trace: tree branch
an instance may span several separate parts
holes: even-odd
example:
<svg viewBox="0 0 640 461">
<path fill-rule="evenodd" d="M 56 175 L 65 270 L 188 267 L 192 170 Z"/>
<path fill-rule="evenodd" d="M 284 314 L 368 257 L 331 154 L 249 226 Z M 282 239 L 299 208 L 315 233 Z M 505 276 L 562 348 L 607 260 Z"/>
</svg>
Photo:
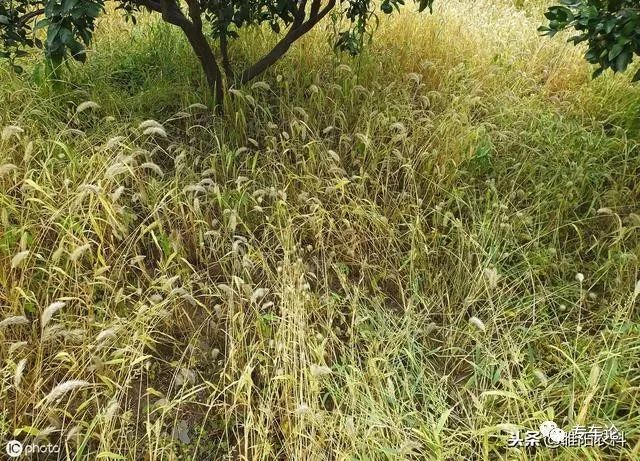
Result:
<svg viewBox="0 0 640 461">
<path fill-rule="evenodd" d="M 304 21 L 306 14 L 306 10 L 307 0 L 301 0 L 300 5 L 296 6 L 296 8 L 294 14 L 295 19 L 294 20 L 293 27 L 297 27 L 299 25 Z"/>
<path fill-rule="evenodd" d="M 184 28 L 190 26 L 190 22 L 184 15 L 178 4 L 173 0 L 159 0 L 163 19 L 166 21 Z M 174 22 L 170 22 L 173 20 Z"/>
<path fill-rule="evenodd" d="M 186 0 L 188 7 L 188 12 L 191 19 L 193 26 L 201 30 L 202 28 L 202 20 L 201 16 L 202 12 L 200 7 L 199 0 Z"/>
<path fill-rule="evenodd" d="M 311 16 L 308 20 L 297 25 L 294 23 L 287 33 L 272 49 L 272 50 L 250 67 L 243 72 L 240 80 L 242 84 L 245 84 L 261 74 L 283 56 L 295 42 L 308 32 L 330 12 L 335 6 L 337 0 L 330 0 L 322 10 L 319 10 L 320 0 L 313 0 Z M 318 9 L 315 14 L 313 12 L 314 8 Z"/>
<path fill-rule="evenodd" d="M 35 10 L 31 12 L 27 13 L 22 17 L 21 17 L 19 21 L 20 25 L 24 25 L 32 19 L 43 14 L 44 14 L 45 11 L 43 7 L 42 9 Z"/>
<path fill-rule="evenodd" d="M 223 32 L 220 36 L 220 49 L 222 60 L 222 66 L 228 81 L 228 85 L 232 81 L 234 77 L 234 73 L 230 61 L 228 50 L 228 39 L 227 34 Z"/>
<path fill-rule="evenodd" d="M 138 0 L 139 4 L 144 6 L 153 11 L 160 13 L 162 16 L 163 20 L 173 25 L 183 28 L 192 25 L 186 17 L 178 5 L 174 0 Z"/>
<path fill-rule="evenodd" d="M 310 17 L 312 18 L 317 17 L 321 3 L 321 0 L 313 0 L 312 4 L 311 9 Z"/>
</svg>

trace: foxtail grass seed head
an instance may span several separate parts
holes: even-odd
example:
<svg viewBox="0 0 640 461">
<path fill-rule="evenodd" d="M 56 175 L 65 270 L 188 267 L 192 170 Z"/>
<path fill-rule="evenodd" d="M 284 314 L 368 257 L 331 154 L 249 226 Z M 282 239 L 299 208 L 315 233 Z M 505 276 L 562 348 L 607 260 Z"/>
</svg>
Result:
<svg viewBox="0 0 640 461">
<path fill-rule="evenodd" d="M 146 162 L 142 164 L 139 166 L 143 169 L 147 169 L 151 170 L 155 173 L 160 177 L 164 177 L 164 173 L 160 167 L 160 166 L 152 162 Z"/>
<path fill-rule="evenodd" d="M 234 255 L 241 256 L 245 253 L 244 248 L 244 246 L 246 243 L 239 239 L 234 241 L 232 245 L 232 252 Z"/>
<path fill-rule="evenodd" d="M 110 196 L 112 202 L 117 202 L 125 190 L 125 187 L 123 186 L 119 186 L 115 191 L 114 190 Z"/>
<path fill-rule="evenodd" d="M 125 140 L 125 136 L 118 135 L 108 139 L 104 146 L 105 151 L 106 150 L 111 150 L 115 149 L 120 146 L 123 141 Z"/>
<path fill-rule="evenodd" d="M 20 249 L 22 250 L 26 250 L 28 245 L 29 238 L 29 234 L 26 232 L 22 232 L 20 240 Z"/>
<path fill-rule="evenodd" d="M 113 418 L 116 414 L 120 408 L 119 404 L 117 400 L 114 399 L 110 401 L 110 402 L 106 409 L 104 414 L 105 418 L 109 420 Z"/>
<path fill-rule="evenodd" d="M 20 341 L 18 342 L 12 343 L 9 348 L 9 356 L 12 356 L 17 350 L 22 348 L 28 346 L 28 342 L 24 341 Z"/>
<path fill-rule="evenodd" d="M 268 294 L 269 290 L 265 288 L 256 288 L 251 295 L 250 302 L 254 303 Z"/>
<path fill-rule="evenodd" d="M 33 151 L 34 149 L 34 145 L 33 141 L 29 141 L 26 146 L 25 149 L 23 156 L 23 160 L 26 164 L 27 163 L 31 160 Z"/>
<path fill-rule="evenodd" d="M 9 163 L 1 165 L 0 166 L 0 178 L 13 172 L 17 170 L 18 168 L 15 164 Z"/>
<path fill-rule="evenodd" d="M 14 316 L 6 318 L 4 320 L 0 321 L 0 330 L 14 326 L 27 325 L 30 323 L 28 319 L 24 316 Z"/>
<path fill-rule="evenodd" d="M 205 188 L 205 189 L 205 193 L 207 189 L 206 188 L 211 188 L 215 187 L 216 184 L 215 183 L 211 178 L 203 178 L 198 185 Z"/>
<path fill-rule="evenodd" d="M 6 141 L 13 137 L 20 138 L 20 135 L 24 133 L 24 129 L 18 126 L 14 125 L 10 125 L 4 127 L 0 136 L 0 140 L 5 141 Z"/>
<path fill-rule="evenodd" d="M 520 426 L 510 423 L 501 423 L 496 425 L 496 427 L 498 430 L 510 433 L 515 433 L 519 431 L 520 430 Z"/>
<path fill-rule="evenodd" d="M 194 103 L 190 105 L 189 104 L 188 109 L 192 110 L 196 110 L 207 111 L 208 109 L 209 108 L 205 105 L 201 103 Z"/>
<path fill-rule="evenodd" d="M 95 110 L 100 108 L 100 105 L 93 101 L 85 101 L 77 106 L 76 110 L 76 114 L 78 114 L 88 110 Z"/>
<path fill-rule="evenodd" d="M 14 388 L 19 389 L 27 362 L 27 358 L 23 358 L 18 362 L 14 375 Z"/>
<path fill-rule="evenodd" d="M 62 301 L 56 301 L 51 304 L 42 312 L 40 320 L 40 326 L 43 331 L 47 325 L 55 313 L 56 313 L 66 305 L 66 303 Z"/>
<path fill-rule="evenodd" d="M 67 432 L 65 436 L 65 438 L 67 442 L 71 442 L 75 440 L 80 434 L 80 430 L 81 428 L 79 424 L 70 428 Z"/>
<path fill-rule="evenodd" d="M 497 269 L 493 268 L 485 268 L 483 274 L 486 281 L 488 287 L 492 289 L 497 287 L 499 278 L 499 275 Z"/>
<path fill-rule="evenodd" d="M 69 380 L 58 385 L 54 387 L 44 399 L 43 402 L 44 404 L 48 404 L 52 403 L 66 394 L 80 388 L 90 386 L 89 382 L 82 380 Z"/>
<path fill-rule="evenodd" d="M 201 185 L 197 184 L 193 184 L 195 185 L 190 185 L 185 187 L 182 192 L 189 193 L 200 193 L 205 194 L 207 191 L 205 187 Z"/>
<path fill-rule="evenodd" d="M 75 262 L 79 260 L 85 253 L 91 249 L 91 245 L 87 243 L 88 244 L 84 244 L 77 247 L 71 252 L 69 257 L 70 261 Z"/>
<path fill-rule="evenodd" d="M 85 193 L 92 193 L 98 196 L 101 191 L 101 187 L 97 185 L 85 183 L 85 184 L 80 185 L 78 188 L 78 192 Z"/>
<path fill-rule="evenodd" d="M 236 211 L 231 211 L 229 214 L 227 227 L 231 233 L 235 232 L 237 225 L 237 216 L 235 212 Z"/>
<path fill-rule="evenodd" d="M 105 178 L 109 179 L 113 179 L 119 175 L 127 173 L 129 170 L 127 166 L 121 163 L 116 163 L 116 164 L 109 166 L 105 172 Z"/>
<path fill-rule="evenodd" d="M 147 130 L 146 129 L 154 127 L 159 128 L 164 128 L 162 124 L 161 125 L 158 121 L 151 119 L 150 119 L 143 121 L 137 128 L 141 131 Z"/>
<path fill-rule="evenodd" d="M 592 389 L 596 388 L 600 379 L 601 373 L 601 369 L 599 365 L 598 364 L 594 364 L 590 370 L 589 381 L 588 380 L 589 385 Z"/>
<path fill-rule="evenodd" d="M 135 256 L 129 260 L 129 265 L 137 265 L 144 261 L 146 257 L 145 255 L 137 255 Z"/>
<path fill-rule="evenodd" d="M 548 385 L 548 379 L 544 372 L 539 369 L 534 370 L 534 374 L 542 386 L 545 387 Z"/>
<path fill-rule="evenodd" d="M 63 325 L 54 325 L 54 326 L 47 328 L 42 334 L 40 339 L 42 343 L 46 342 L 50 339 L 62 336 L 66 339 L 74 339 L 74 332 L 72 331 L 65 330 Z"/>
<path fill-rule="evenodd" d="M 311 375 L 317 378 L 320 377 L 328 375 L 332 373 L 332 370 L 327 366 L 322 366 L 314 364 L 312 364 L 310 368 Z"/>
<path fill-rule="evenodd" d="M 164 128 L 163 128 L 159 126 L 152 126 L 147 128 L 143 131 L 143 135 L 151 136 L 152 137 L 156 137 L 167 138 L 168 136 Z"/>
<path fill-rule="evenodd" d="M 355 424 L 355 420 L 353 416 L 348 416 L 345 421 L 345 429 L 347 433 L 348 436 L 353 437 L 351 438 L 356 437 L 357 433 L 356 425 Z"/>
<path fill-rule="evenodd" d="M 218 284 L 218 289 L 222 292 L 228 297 L 232 297 L 234 295 L 234 291 L 229 285 L 225 284 Z"/>
<path fill-rule="evenodd" d="M 469 319 L 469 323 L 480 331 L 485 333 L 486 329 L 485 324 L 477 317 L 474 316 Z"/>
<path fill-rule="evenodd" d="M 158 304 L 162 302 L 163 300 L 163 298 L 161 294 L 155 293 L 149 297 L 149 301 L 153 304 Z"/>
<path fill-rule="evenodd" d="M 14 255 L 11 261 L 11 268 L 17 268 L 21 266 L 28 257 L 31 251 L 27 250 L 23 250 L 25 251 L 21 251 Z"/>
<path fill-rule="evenodd" d="M 299 406 L 294 410 L 294 414 L 299 417 L 307 415 L 313 414 L 313 410 L 306 404 L 302 403 L 304 404 L 297 405 Z"/>
<path fill-rule="evenodd" d="M 97 335 L 95 339 L 95 343 L 99 344 L 107 340 L 107 339 L 111 339 L 116 337 L 116 329 L 114 328 L 111 328 L 104 330 Z"/>
<path fill-rule="evenodd" d="M 391 123 L 390 129 L 391 131 L 395 131 L 396 133 L 405 134 L 406 134 L 407 130 L 406 126 L 402 123 L 400 122 L 396 122 L 392 124 Z"/>
<path fill-rule="evenodd" d="M 269 84 L 263 81 L 259 81 L 257 82 L 256 82 L 251 86 L 252 90 L 256 90 L 269 91 L 271 88 Z"/>
<path fill-rule="evenodd" d="M 175 378 L 175 382 L 177 386 L 183 386 L 187 384 L 195 384 L 196 378 L 196 374 L 193 370 L 186 368 L 181 368 Z"/>
</svg>

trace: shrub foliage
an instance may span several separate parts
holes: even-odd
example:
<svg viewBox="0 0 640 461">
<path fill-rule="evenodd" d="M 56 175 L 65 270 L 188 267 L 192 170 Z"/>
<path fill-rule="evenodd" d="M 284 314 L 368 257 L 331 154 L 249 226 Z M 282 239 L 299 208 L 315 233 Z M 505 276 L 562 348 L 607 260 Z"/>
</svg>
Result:
<svg viewBox="0 0 640 461">
<path fill-rule="evenodd" d="M 598 76 L 605 70 L 611 68 L 615 72 L 624 72 L 632 62 L 635 56 L 640 55 L 640 3 L 636 0 L 562 0 L 562 4 L 550 7 L 546 14 L 549 24 L 539 29 L 545 34 L 551 36 L 562 30 L 573 29 L 578 32 L 568 40 L 575 44 L 586 42 L 588 47 L 585 56 L 587 61 L 598 66 L 593 76 Z M 633 81 L 640 80 L 640 69 L 634 76 Z"/>
</svg>

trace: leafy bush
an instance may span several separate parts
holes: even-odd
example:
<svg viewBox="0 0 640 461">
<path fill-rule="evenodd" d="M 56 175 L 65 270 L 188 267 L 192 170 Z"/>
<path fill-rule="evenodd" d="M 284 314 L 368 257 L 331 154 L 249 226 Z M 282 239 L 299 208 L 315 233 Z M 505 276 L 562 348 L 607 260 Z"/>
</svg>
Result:
<svg viewBox="0 0 640 461">
<path fill-rule="evenodd" d="M 569 29 L 574 29 L 579 33 L 568 40 L 575 44 L 586 42 L 588 47 L 585 57 L 587 61 L 598 66 L 593 77 L 599 76 L 604 70 L 611 68 L 615 72 L 624 72 L 632 62 L 635 56 L 640 54 L 640 7 L 637 0 L 562 0 L 561 5 L 551 6 L 545 15 L 550 21 L 548 25 L 539 29 L 545 34 L 551 36 L 562 30 Z M 640 69 L 633 77 L 634 81 L 640 80 Z"/>
</svg>

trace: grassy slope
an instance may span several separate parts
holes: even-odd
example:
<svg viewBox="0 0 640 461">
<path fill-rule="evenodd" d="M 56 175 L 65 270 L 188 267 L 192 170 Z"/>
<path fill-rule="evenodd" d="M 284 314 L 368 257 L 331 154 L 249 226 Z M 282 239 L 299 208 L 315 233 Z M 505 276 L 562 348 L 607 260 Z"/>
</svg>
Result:
<svg viewBox="0 0 640 461">
<path fill-rule="evenodd" d="M 593 449 L 509 453 L 509 459 L 633 459 L 640 456 L 638 285 L 640 209 L 639 92 L 624 76 L 591 81 L 577 49 L 535 35 L 540 18 L 495 2 L 440 1 L 435 16 L 404 14 L 384 23 L 373 46 L 358 60 L 335 61 L 320 30 L 295 48 L 263 82 L 234 92 L 223 120 L 202 109 L 193 85 L 201 80 L 191 54 L 175 31 L 149 21 L 129 35 L 119 20 L 105 19 L 88 65 L 71 69 L 57 90 L 20 80 L 1 69 L 0 126 L 18 125 L 24 132 L 5 127 L 0 145 L 0 359 L 0 433 L 19 430 L 62 441 L 81 459 L 121 455 L 128 459 L 218 459 L 225 455 L 255 459 L 492 459 L 504 457 L 504 423 L 532 429 L 551 418 L 567 429 L 577 423 L 611 425 L 625 431 L 629 442 L 622 452 Z M 256 32 L 234 46 L 234 54 L 248 60 L 267 46 Z M 163 126 L 146 132 L 138 124 L 152 116 Z M 75 107 L 87 99 L 100 104 L 77 113 Z M 188 432 L 190 443 L 175 442 L 171 433 Z"/>
</svg>

